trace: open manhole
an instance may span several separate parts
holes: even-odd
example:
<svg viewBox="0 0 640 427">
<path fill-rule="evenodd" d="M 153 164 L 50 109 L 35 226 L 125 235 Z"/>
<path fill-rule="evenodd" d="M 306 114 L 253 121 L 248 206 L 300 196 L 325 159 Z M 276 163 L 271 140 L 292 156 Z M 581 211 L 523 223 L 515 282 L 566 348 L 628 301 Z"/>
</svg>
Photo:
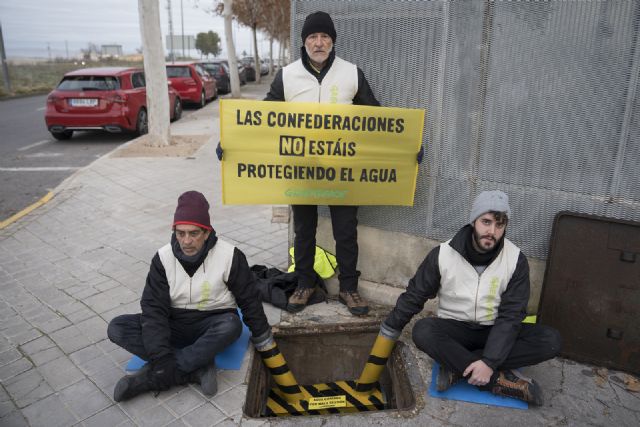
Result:
<svg viewBox="0 0 640 427">
<path fill-rule="evenodd" d="M 277 386 L 258 353 L 254 350 L 249 376 L 244 412 L 246 416 L 254 418 L 294 415 L 324 415 L 351 412 L 365 412 L 385 410 L 407 410 L 415 407 L 415 399 L 407 373 L 407 358 L 412 356 L 402 342 L 398 341 L 379 379 L 378 397 L 371 400 L 374 404 L 366 402 L 353 392 L 355 384 L 365 366 L 379 331 L 379 323 L 365 323 L 282 328 L 274 332 L 274 336 L 280 350 L 290 370 L 299 384 L 313 396 L 325 396 L 319 399 L 346 398 L 347 405 L 332 406 L 302 412 L 295 410 L 276 396 Z"/>
</svg>

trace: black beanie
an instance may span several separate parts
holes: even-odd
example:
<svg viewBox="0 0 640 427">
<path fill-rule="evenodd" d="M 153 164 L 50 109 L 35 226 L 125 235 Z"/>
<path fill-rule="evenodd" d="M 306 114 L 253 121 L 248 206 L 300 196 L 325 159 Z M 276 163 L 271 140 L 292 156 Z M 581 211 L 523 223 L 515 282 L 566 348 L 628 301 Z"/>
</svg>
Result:
<svg viewBox="0 0 640 427">
<path fill-rule="evenodd" d="M 209 204 L 202 193 L 195 191 L 188 191 L 179 196 L 178 203 L 174 216 L 173 228 L 174 227 L 179 224 L 185 224 L 194 225 L 208 230 L 212 230 L 209 213 Z"/>
<path fill-rule="evenodd" d="M 303 43 L 305 42 L 307 37 L 311 34 L 318 33 L 325 33 L 329 35 L 334 43 L 335 43 L 337 35 L 333 22 L 329 14 L 325 12 L 319 11 L 307 16 L 303 25 L 301 34 Z"/>
</svg>

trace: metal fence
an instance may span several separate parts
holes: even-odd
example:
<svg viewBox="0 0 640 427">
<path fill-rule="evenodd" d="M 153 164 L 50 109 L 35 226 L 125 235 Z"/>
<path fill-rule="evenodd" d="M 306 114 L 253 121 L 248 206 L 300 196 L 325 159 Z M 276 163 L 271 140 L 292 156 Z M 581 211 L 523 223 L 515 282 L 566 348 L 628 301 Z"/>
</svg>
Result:
<svg viewBox="0 0 640 427">
<path fill-rule="evenodd" d="M 471 202 L 478 192 L 488 189 L 501 189 L 510 195 L 513 214 L 508 236 L 529 255 L 546 259 L 553 218 L 562 210 L 640 221 L 640 19 L 640 0 L 463 1 L 380 1 L 292 0 L 292 52 L 297 60 L 302 44 L 300 34 L 305 15 L 321 9 L 331 14 L 337 29 L 336 54 L 362 68 L 379 100 L 386 106 L 421 108 L 428 110 L 424 133 L 425 161 L 421 164 L 414 207 L 361 207 L 360 224 L 442 240 L 447 239 L 467 221 Z"/>
</svg>

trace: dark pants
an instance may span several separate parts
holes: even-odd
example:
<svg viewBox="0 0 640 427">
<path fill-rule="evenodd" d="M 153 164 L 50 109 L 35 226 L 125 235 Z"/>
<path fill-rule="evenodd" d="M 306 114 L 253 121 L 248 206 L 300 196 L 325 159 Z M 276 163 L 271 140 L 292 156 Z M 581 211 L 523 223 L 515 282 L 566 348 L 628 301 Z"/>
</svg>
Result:
<svg viewBox="0 0 640 427">
<path fill-rule="evenodd" d="M 418 321 L 415 325 L 412 332 L 414 342 L 418 348 L 426 353 L 437 362 L 455 372 L 462 373 L 471 363 L 481 359 L 482 352 L 492 327 L 473 324 L 452 319 L 426 318 Z M 560 352 L 561 340 L 559 332 L 553 328 L 543 325 L 523 323 L 519 334 L 509 354 L 502 364 L 495 370 L 512 369 L 533 365 L 555 357 Z"/>
<path fill-rule="evenodd" d="M 169 320 L 171 331 L 170 344 L 174 349 L 177 367 L 180 371 L 188 373 L 213 362 L 215 355 L 222 351 L 239 337 L 242 331 L 242 324 L 238 315 L 234 313 L 219 313 L 193 323 L 185 324 Z M 125 314 L 115 318 L 109 323 L 107 331 L 110 340 L 124 349 L 146 361 L 150 360 L 142 340 L 141 314 Z"/>
<path fill-rule="evenodd" d="M 333 233 L 336 244 L 336 257 L 339 269 L 340 291 L 357 291 L 359 273 L 357 269 L 358 253 L 357 230 L 357 206 L 329 206 L 331 217 Z M 299 278 L 299 287 L 313 287 L 316 282 L 316 275 L 313 268 L 315 258 L 316 232 L 318 220 L 317 205 L 292 205 L 294 220 L 295 239 L 294 240 L 295 268 Z"/>
</svg>

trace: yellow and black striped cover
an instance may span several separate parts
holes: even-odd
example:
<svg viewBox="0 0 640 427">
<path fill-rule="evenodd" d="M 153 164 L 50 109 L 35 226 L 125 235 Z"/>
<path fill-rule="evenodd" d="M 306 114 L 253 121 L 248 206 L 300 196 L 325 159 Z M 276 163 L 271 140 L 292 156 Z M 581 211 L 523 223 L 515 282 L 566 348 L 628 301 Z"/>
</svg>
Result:
<svg viewBox="0 0 640 427">
<path fill-rule="evenodd" d="M 278 386 L 271 389 L 268 396 L 263 416 L 314 415 L 374 411 L 388 409 L 386 397 L 381 390 L 379 383 L 375 384 L 370 391 L 363 393 L 355 391 L 356 381 L 337 381 L 335 382 L 299 386 L 306 398 L 295 403 L 288 401 L 288 397 Z M 314 407 L 314 399 L 320 400 L 327 397 L 335 397 L 335 401 L 342 401 L 337 405 L 319 405 L 323 409 L 309 409 Z"/>
</svg>

